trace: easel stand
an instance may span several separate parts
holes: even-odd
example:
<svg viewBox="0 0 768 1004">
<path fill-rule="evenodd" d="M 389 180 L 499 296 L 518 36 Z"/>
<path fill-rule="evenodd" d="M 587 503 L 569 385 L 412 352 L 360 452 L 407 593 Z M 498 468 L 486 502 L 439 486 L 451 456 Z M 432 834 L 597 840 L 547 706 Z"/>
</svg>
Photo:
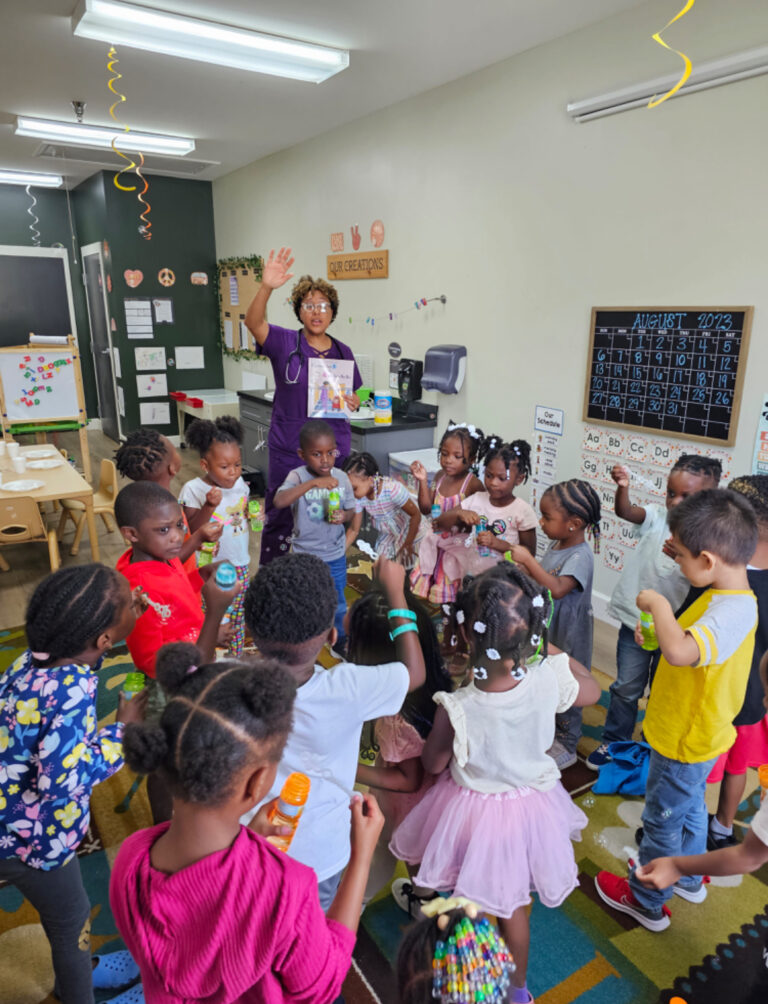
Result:
<svg viewBox="0 0 768 1004">
<path fill-rule="evenodd" d="M 10 440 L 13 435 L 34 434 L 37 442 L 45 442 L 45 433 L 78 429 L 83 470 L 87 481 L 91 481 L 91 463 L 86 428 L 87 424 L 79 350 L 73 337 L 69 334 L 67 346 L 34 345 L 0 348 L 0 407 L 3 440 Z"/>
</svg>

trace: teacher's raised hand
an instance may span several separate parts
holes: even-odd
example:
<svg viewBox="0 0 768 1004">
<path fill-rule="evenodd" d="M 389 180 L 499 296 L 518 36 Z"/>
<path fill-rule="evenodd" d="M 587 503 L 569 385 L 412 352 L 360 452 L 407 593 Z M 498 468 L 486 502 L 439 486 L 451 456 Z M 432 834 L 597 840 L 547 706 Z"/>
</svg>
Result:
<svg viewBox="0 0 768 1004">
<path fill-rule="evenodd" d="M 290 248 L 281 247 L 276 256 L 273 248 L 270 252 L 268 259 L 263 268 L 262 283 L 271 289 L 278 289 L 294 276 L 289 270 L 294 262 Z"/>
</svg>

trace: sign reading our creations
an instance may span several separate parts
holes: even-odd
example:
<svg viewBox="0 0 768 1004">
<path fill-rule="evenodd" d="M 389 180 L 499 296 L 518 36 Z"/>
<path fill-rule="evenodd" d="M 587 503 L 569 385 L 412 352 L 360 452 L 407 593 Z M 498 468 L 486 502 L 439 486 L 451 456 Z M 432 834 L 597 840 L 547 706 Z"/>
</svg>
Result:
<svg viewBox="0 0 768 1004">
<path fill-rule="evenodd" d="M 357 252 L 341 254 L 332 254 L 327 256 L 327 277 L 332 280 L 388 278 L 388 250 L 377 250 L 373 251 Z"/>
</svg>

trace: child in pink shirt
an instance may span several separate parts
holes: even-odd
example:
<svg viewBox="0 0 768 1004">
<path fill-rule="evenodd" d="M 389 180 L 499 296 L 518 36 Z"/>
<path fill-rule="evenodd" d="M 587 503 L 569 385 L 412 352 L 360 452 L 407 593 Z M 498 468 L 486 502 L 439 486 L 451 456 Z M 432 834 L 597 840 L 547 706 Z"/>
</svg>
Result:
<svg viewBox="0 0 768 1004">
<path fill-rule="evenodd" d="M 278 833 L 266 820 L 273 803 L 265 805 L 247 828 L 238 819 L 269 792 L 291 724 L 296 685 L 289 675 L 274 661 L 221 662 L 199 667 L 200 651 L 190 644 L 175 644 L 161 648 L 156 665 L 158 679 L 170 698 L 158 725 L 127 728 L 123 741 L 126 761 L 140 774 L 159 770 L 173 793 L 173 820 L 132 835 L 123 843 L 112 872 L 109 898 L 118 928 L 140 968 L 146 1004 L 168 1004 L 204 1000 L 209 1004 L 275 1004 L 286 1001 L 322 1004 L 336 999 L 350 963 L 370 862 L 384 819 L 371 795 L 352 802 L 352 851 L 350 863 L 326 917 L 319 906 L 316 875 L 255 832 Z"/>
</svg>

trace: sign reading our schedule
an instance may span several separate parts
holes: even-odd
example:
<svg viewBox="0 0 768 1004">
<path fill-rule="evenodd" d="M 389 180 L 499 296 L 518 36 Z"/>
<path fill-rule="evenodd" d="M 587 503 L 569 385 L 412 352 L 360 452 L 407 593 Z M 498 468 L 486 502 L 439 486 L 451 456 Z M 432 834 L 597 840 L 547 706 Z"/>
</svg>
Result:
<svg viewBox="0 0 768 1004">
<path fill-rule="evenodd" d="M 750 334 L 753 307 L 645 308 L 593 308 L 583 420 L 603 424 L 729 446 L 734 445 Z"/>
</svg>

